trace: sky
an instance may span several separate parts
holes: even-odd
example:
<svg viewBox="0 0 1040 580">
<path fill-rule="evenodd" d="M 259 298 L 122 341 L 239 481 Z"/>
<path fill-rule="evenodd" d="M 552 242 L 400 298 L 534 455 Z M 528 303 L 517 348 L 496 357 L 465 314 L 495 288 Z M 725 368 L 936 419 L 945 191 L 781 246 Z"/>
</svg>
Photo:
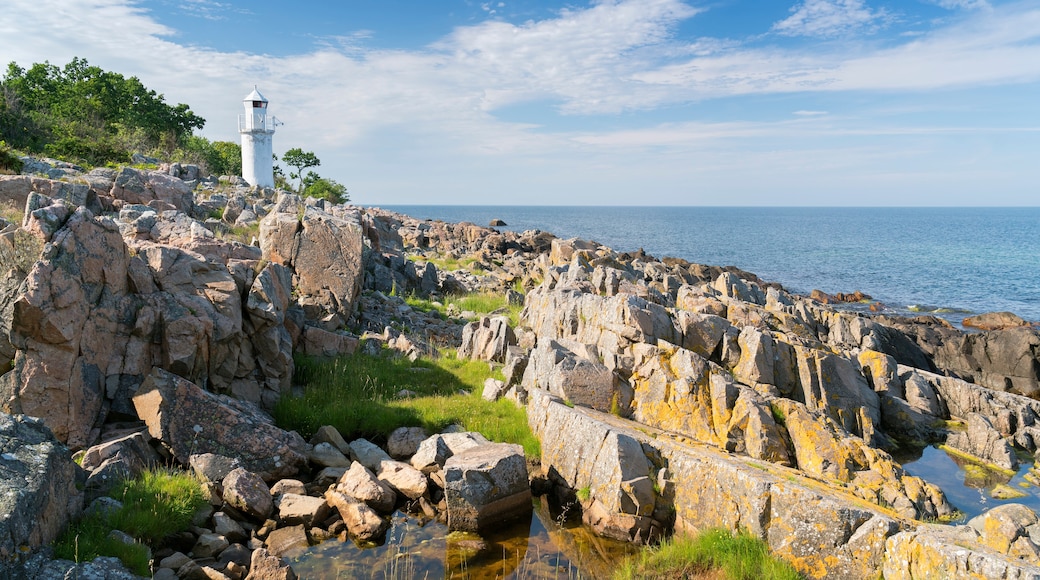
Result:
<svg viewBox="0 0 1040 580">
<path fill-rule="evenodd" d="M 317 172 L 346 185 L 354 202 L 367 205 L 422 204 L 481 205 L 968 206 L 1040 206 L 1040 0 L 611 0 L 559 2 L 550 0 L 351 0 L 295 2 L 262 0 L 5 0 L 0 11 L 0 62 L 65 64 L 75 56 L 124 76 L 136 76 L 172 104 L 184 102 L 208 121 L 201 133 L 211 140 L 239 140 L 237 121 L 244 97 L 257 85 L 281 123 L 273 139 L 277 155 L 297 146 L 321 159 Z"/>
</svg>

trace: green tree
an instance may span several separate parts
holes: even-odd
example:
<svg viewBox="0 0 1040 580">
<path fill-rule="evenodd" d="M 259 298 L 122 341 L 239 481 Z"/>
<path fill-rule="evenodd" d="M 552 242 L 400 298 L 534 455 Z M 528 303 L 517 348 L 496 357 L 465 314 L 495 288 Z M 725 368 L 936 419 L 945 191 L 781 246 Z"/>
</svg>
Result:
<svg viewBox="0 0 1040 580">
<path fill-rule="evenodd" d="M 347 188 L 343 185 L 330 178 L 323 178 L 314 172 L 308 172 L 303 182 L 304 186 L 303 192 L 303 196 L 323 199 L 335 204 L 345 203 L 350 200 Z"/>
<path fill-rule="evenodd" d="M 127 77 L 90 65 L 85 59 L 74 58 L 62 68 L 46 62 L 24 69 L 11 62 L 0 84 L 0 135 L 14 146 L 32 151 L 77 158 L 92 163 L 127 160 L 132 149 L 160 149 L 165 152 L 172 152 L 182 146 L 193 130 L 204 127 L 205 120 L 193 113 L 186 104 L 168 105 L 162 95 L 145 87 L 137 77 Z"/>
<path fill-rule="evenodd" d="M 320 161 L 312 151 L 305 152 L 300 148 L 294 148 L 287 151 L 282 157 L 282 161 L 291 167 L 296 167 L 296 172 L 290 171 L 289 175 L 290 179 L 299 179 L 297 190 L 302 193 L 304 189 L 304 175 L 303 171 L 308 168 L 320 166 Z"/>
</svg>

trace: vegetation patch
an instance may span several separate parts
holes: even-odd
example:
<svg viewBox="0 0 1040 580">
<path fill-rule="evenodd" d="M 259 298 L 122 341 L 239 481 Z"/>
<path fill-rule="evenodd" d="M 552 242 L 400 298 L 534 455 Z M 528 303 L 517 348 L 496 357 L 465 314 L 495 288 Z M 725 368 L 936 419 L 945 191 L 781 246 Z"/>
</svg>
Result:
<svg viewBox="0 0 1040 580">
<path fill-rule="evenodd" d="M 791 565 L 771 555 L 765 542 L 745 530 L 734 536 L 725 529 L 709 529 L 695 536 L 682 536 L 669 538 L 657 546 L 645 549 L 638 555 L 626 561 L 614 575 L 615 580 L 642 579 L 674 579 L 695 577 L 717 571 L 719 577 L 729 580 L 793 580 L 803 578 Z"/>
<path fill-rule="evenodd" d="M 492 292 L 471 292 L 473 293 L 449 295 L 439 301 L 413 296 L 406 297 L 405 301 L 413 309 L 425 312 L 437 312 L 445 317 L 449 317 L 449 309 L 453 306 L 458 312 L 471 311 L 479 315 L 499 314 L 507 317 L 511 326 L 516 327 L 519 323 L 521 306 L 510 304 L 506 295 Z"/>
<path fill-rule="evenodd" d="M 162 539 L 173 533 L 190 529 L 194 514 L 206 504 L 204 492 L 198 480 L 186 472 L 160 469 L 146 471 L 136 479 L 128 480 L 109 495 L 123 503 L 122 508 L 109 513 L 92 513 L 71 524 L 54 543 L 56 557 L 77 562 L 89 561 L 99 556 L 114 556 L 123 561 L 131 571 L 139 575 L 150 576 L 148 564 L 149 554 L 147 546 L 157 546 Z M 132 544 L 127 544 L 112 536 L 113 529 L 121 531 L 137 540 Z"/>
<path fill-rule="evenodd" d="M 322 425 L 333 425 L 349 440 L 360 437 L 383 443 L 394 429 L 403 426 L 421 426 L 431 433 L 439 432 L 451 424 L 459 424 L 468 430 L 480 432 L 491 440 L 521 444 L 529 457 L 540 457 L 539 441 L 528 429 L 526 412 L 505 399 L 492 403 L 481 398 L 484 380 L 490 377 L 503 378 L 484 361 L 459 360 L 450 354 L 434 359 L 422 358 L 413 363 L 404 357 L 382 356 L 374 357 L 359 353 L 335 359 L 297 358 L 296 377 L 305 386 L 303 395 L 298 397 L 283 396 L 273 411 L 274 417 L 281 427 L 298 431 L 307 439 Z"/>
</svg>

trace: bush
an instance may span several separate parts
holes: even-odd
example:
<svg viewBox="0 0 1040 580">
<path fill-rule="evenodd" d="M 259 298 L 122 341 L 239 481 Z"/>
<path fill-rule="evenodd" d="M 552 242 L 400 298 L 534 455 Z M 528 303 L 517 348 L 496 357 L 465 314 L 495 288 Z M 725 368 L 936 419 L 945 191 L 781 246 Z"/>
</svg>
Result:
<svg viewBox="0 0 1040 580">
<path fill-rule="evenodd" d="M 4 141 L 0 141 L 0 173 L 18 174 L 22 171 L 23 163 L 20 158 L 9 149 Z"/>
<path fill-rule="evenodd" d="M 331 179 L 327 178 L 316 177 L 310 180 L 305 180 L 305 187 L 303 193 L 304 197 L 309 197 L 323 199 L 333 204 L 339 204 L 349 201 L 349 195 L 345 186 Z"/>
</svg>

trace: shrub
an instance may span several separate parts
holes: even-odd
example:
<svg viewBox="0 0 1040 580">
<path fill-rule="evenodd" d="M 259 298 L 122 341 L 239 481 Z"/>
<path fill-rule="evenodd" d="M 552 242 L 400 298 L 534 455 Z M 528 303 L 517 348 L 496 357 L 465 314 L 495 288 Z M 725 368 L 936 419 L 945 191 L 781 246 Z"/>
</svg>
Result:
<svg viewBox="0 0 1040 580">
<path fill-rule="evenodd" d="M 18 174 L 22 171 L 23 163 L 20 158 L 9 149 L 4 141 L 0 141 L 0 173 Z"/>
</svg>

